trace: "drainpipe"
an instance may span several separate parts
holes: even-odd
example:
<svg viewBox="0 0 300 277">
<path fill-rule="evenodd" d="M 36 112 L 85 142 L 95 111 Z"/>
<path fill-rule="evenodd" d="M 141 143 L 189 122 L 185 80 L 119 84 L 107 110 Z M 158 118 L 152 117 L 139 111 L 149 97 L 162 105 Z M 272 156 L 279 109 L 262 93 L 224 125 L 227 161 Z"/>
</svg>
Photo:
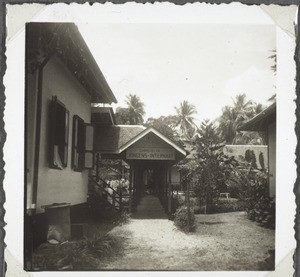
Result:
<svg viewBox="0 0 300 277">
<path fill-rule="evenodd" d="M 25 207 L 29 204 L 29 208 L 28 215 L 30 217 L 25 217 L 25 222 L 24 226 L 27 237 L 25 240 L 25 251 L 28 251 L 26 257 L 24 254 L 24 265 L 27 270 L 32 270 L 33 237 L 33 227 L 36 223 L 35 218 L 36 212 L 38 181 L 39 168 L 40 140 L 41 125 L 42 105 L 42 97 L 43 75 L 43 70 L 52 55 L 51 53 L 40 65 L 37 70 L 37 80 L 38 78 L 37 91 L 36 116 L 35 121 L 35 140 L 33 172 L 33 176 L 31 196 L 31 202 L 32 203 L 27 203 L 27 180 L 25 180 L 26 187 L 25 188 L 26 201 L 24 209 L 26 211 L 27 207 Z M 25 150 L 27 150 L 27 140 L 25 140 Z M 26 173 L 27 171 L 27 164 L 25 164 Z M 25 116 L 25 127 L 27 122 Z M 26 139 L 26 133 L 25 136 Z"/>
<path fill-rule="evenodd" d="M 31 206 L 33 214 L 37 213 L 36 212 L 37 197 L 38 183 L 39 165 L 40 147 L 41 120 L 43 109 L 42 111 L 43 89 L 43 70 L 46 65 L 51 57 L 53 55 L 51 54 L 46 58 L 43 61 L 40 65 L 37 70 L 38 79 L 37 90 L 37 108 L 36 117 L 35 122 L 36 120 L 35 141 L 34 162 L 33 182 L 32 191 L 32 201 Z"/>
</svg>

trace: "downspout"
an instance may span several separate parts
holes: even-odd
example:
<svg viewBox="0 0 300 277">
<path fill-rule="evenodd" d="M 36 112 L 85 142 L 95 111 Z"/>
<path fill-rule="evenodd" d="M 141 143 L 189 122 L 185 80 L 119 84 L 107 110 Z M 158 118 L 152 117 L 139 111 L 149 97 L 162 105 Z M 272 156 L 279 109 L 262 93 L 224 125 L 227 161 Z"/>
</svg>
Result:
<svg viewBox="0 0 300 277">
<path fill-rule="evenodd" d="M 34 240 L 32 230 L 32 228 L 35 224 L 36 207 L 37 201 L 38 178 L 39 170 L 40 138 L 41 126 L 42 106 L 43 70 L 52 55 L 53 54 L 49 54 L 37 68 L 37 99 L 36 103 L 35 134 L 34 159 L 33 168 L 33 175 L 31 197 L 31 203 L 27 203 L 28 199 L 27 196 L 27 181 L 25 178 L 25 188 L 26 201 L 24 201 L 24 209 L 29 217 L 25 217 L 24 234 L 27 234 L 27 238 L 24 238 L 25 242 L 24 253 L 24 267 L 28 270 L 32 270 L 32 256 L 34 244 Z M 25 132 L 25 151 L 27 151 L 27 137 Z M 27 172 L 27 164 L 25 158 L 25 172 Z M 27 126 L 27 116 L 25 116 L 25 122 L 25 126 Z M 27 114 L 27 107 L 26 105 L 25 115 Z M 27 177 L 27 173 L 24 174 L 26 179 Z M 27 210 L 27 204 L 29 204 L 28 206 L 29 210 Z M 25 79 L 27 83 L 27 76 Z M 26 85 L 26 92 L 28 88 Z M 28 74 L 27 70 L 25 74 Z M 25 130 L 26 133 L 26 127 Z"/>
<path fill-rule="evenodd" d="M 36 117 L 35 122 L 36 120 L 35 141 L 34 162 L 34 166 L 32 192 L 32 200 L 31 207 L 32 215 L 36 213 L 37 196 L 38 184 L 39 167 L 40 147 L 41 125 L 41 120 L 43 109 L 42 111 L 43 89 L 43 70 L 46 65 L 53 54 L 54 53 L 52 53 L 48 55 L 38 67 L 37 72 L 37 76 L 38 81 L 37 88 L 37 108 Z"/>
<path fill-rule="evenodd" d="M 39 60 L 36 56 L 33 59 L 36 65 L 37 77 L 37 96 L 36 107 L 35 130 L 35 138 L 33 170 L 32 184 L 31 201 L 29 208 L 29 214 L 34 215 L 36 212 L 37 199 L 38 181 L 39 167 L 40 145 L 41 119 L 42 115 L 42 104 L 43 96 L 42 98 L 43 90 L 43 70 L 46 65 L 55 52 L 56 51 L 45 52 L 45 57 Z M 25 78 L 25 82 L 27 83 L 28 76 L 28 72 L 29 68 L 28 63 L 29 56 L 27 47 L 28 35 L 28 26 L 26 26 L 26 43 L 25 48 L 27 49 L 25 59 L 26 59 Z M 49 49 L 52 49 L 51 46 L 54 40 L 53 41 L 53 37 L 48 44 Z M 56 30 L 57 33 L 63 24 L 59 24 Z M 27 91 L 28 87 L 26 83 L 26 91 L 25 95 L 28 95 Z M 41 32 L 39 28 L 39 37 L 42 37 Z M 27 141 L 25 141 L 25 149 L 27 149 Z M 27 124 L 25 116 L 25 127 Z M 25 166 L 27 172 L 27 163 Z M 27 194 L 27 185 L 26 187 L 26 196 Z M 27 111 L 27 106 L 25 112 L 25 115 Z M 27 183 L 26 179 L 25 181 L 26 185 Z M 39 46 L 36 47 L 39 49 Z M 26 139 L 26 133 L 25 136 Z"/>
</svg>

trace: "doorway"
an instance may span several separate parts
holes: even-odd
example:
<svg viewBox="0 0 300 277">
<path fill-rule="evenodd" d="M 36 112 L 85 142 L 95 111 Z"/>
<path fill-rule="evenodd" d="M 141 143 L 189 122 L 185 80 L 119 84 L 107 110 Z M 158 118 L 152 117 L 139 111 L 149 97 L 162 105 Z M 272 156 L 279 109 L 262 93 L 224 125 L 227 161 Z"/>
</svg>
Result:
<svg viewBox="0 0 300 277">
<path fill-rule="evenodd" d="M 144 191 L 146 195 L 156 195 L 156 191 L 155 176 L 155 172 L 153 168 L 149 169 L 145 169 L 144 172 L 144 186 L 145 190 Z"/>
</svg>

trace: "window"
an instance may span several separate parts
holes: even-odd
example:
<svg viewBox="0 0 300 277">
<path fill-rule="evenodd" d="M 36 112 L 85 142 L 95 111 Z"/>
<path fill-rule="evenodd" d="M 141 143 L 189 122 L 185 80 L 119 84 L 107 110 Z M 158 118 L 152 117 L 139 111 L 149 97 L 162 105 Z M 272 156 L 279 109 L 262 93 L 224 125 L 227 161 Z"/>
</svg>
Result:
<svg viewBox="0 0 300 277">
<path fill-rule="evenodd" d="M 50 110 L 50 144 L 49 167 L 56 169 L 62 169 L 67 166 L 68 154 L 68 140 L 69 118 L 69 111 L 65 108 L 64 104 L 59 101 L 55 95 L 52 99 Z"/>
<path fill-rule="evenodd" d="M 94 154 L 93 150 L 94 134 L 94 129 L 93 125 L 84 123 L 84 121 L 78 116 L 74 114 L 73 121 L 72 147 L 72 168 L 76 171 L 80 172 L 84 169 L 89 169 L 93 168 L 94 164 Z"/>
</svg>

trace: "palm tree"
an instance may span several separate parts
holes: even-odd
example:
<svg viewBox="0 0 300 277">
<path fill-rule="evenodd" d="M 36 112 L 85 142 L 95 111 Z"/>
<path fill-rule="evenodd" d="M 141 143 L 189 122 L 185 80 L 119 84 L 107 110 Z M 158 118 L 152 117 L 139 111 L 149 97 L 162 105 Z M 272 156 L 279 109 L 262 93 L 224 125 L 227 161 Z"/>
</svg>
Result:
<svg viewBox="0 0 300 277">
<path fill-rule="evenodd" d="M 219 129 L 222 137 L 228 144 L 232 144 L 236 134 L 236 129 L 238 115 L 235 109 L 229 106 L 225 106 L 222 113 L 221 117 L 219 119 Z"/>
<path fill-rule="evenodd" d="M 234 144 L 238 142 L 241 143 L 243 139 L 244 133 L 236 131 L 244 122 L 245 122 L 263 110 L 263 106 L 252 101 L 246 101 L 246 94 L 237 95 L 233 101 L 233 106 L 225 106 L 222 114 L 219 120 L 219 128 L 221 135 L 225 141 L 229 144 Z M 248 133 L 243 140 L 247 141 L 250 139 Z"/>
<path fill-rule="evenodd" d="M 142 124 L 144 120 L 143 117 L 145 115 L 144 104 L 137 95 L 128 94 L 130 95 L 126 96 L 126 101 L 125 101 L 128 106 L 129 112 L 129 121 L 131 125 Z"/>
<path fill-rule="evenodd" d="M 252 114 L 253 110 L 253 108 L 255 105 L 255 103 L 251 100 L 247 101 L 246 96 L 246 94 L 238 94 L 240 95 L 236 95 L 235 99 L 233 101 L 233 107 L 239 115 L 245 116 L 247 117 Z"/>
<path fill-rule="evenodd" d="M 179 126 L 180 132 L 182 137 L 187 139 L 191 139 L 193 136 L 197 128 L 194 122 L 195 118 L 193 116 L 197 113 L 196 108 L 194 105 L 189 103 L 188 101 L 184 100 L 185 101 L 181 102 L 179 108 L 175 107 L 177 119 L 177 123 L 176 126 Z"/>
</svg>

